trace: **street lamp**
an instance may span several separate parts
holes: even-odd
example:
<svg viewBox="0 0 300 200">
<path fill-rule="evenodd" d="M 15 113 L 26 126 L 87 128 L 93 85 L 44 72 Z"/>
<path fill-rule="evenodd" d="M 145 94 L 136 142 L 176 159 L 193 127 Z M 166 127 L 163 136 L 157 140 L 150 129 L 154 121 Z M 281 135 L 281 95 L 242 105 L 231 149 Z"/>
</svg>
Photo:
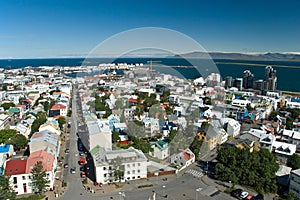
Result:
<svg viewBox="0 0 300 200">
<path fill-rule="evenodd" d="M 120 199 L 124 200 L 125 198 L 125 193 L 120 191 L 119 194 L 120 195 Z"/>
<path fill-rule="evenodd" d="M 199 192 L 203 189 L 201 188 L 197 188 L 196 191 L 196 200 L 198 200 L 198 192 Z"/>
</svg>

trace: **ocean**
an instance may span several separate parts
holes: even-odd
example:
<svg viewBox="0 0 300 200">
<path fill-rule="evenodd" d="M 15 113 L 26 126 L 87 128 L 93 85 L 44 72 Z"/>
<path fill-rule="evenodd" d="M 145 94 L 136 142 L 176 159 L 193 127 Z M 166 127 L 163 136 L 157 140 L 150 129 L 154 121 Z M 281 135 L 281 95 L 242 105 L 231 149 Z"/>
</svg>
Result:
<svg viewBox="0 0 300 200">
<path fill-rule="evenodd" d="M 194 79 L 202 75 L 203 77 L 211 72 L 220 72 L 223 79 L 227 76 L 232 76 L 233 78 L 242 77 L 245 70 L 250 70 L 254 75 L 254 80 L 264 79 L 265 71 L 265 66 L 270 65 L 277 71 L 278 83 L 278 89 L 280 90 L 300 92 L 300 82 L 298 81 L 300 76 L 300 62 L 290 61 L 251 61 L 216 59 L 212 62 L 211 60 L 195 59 L 190 59 L 186 60 L 182 58 L 119 58 L 113 61 L 115 63 L 125 63 L 131 64 L 140 63 L 147 64 L 148 60 L 159 61 L 153 63 L 153 68 L 161 72 L 181 76 L 188 79 Z M 104 63 L 111 62 L 111 59 L 101 58 L 90 59 L 84 62 L 84 58 L 54 58 L 50 59 L 0 59 L 0 68 L 10 69 L 21 68 L 28 66 L 36 67 L 39 66 L 81 66 L 82 63 L 90 65 L 97 65 L 100 63 Z M 197 66 L 196 68 L 186 67 L 181 68 L 177 66 L 192 66 L 190 65 Z"/>
</svg>

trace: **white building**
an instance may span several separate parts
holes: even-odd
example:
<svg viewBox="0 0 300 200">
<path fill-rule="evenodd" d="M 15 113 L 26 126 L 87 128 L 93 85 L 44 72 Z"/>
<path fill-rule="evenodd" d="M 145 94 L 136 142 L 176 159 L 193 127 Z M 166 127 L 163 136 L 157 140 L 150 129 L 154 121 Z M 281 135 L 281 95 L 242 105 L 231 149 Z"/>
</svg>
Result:
<svg viewBox="0 0 300 200">
<path fill-rule="evenodd" d="M 105 150 L 112 150 L 112 133 L 110 129 L 108 120 L 103 120 L 101 121 L 97 119 L 92 118 L 88 119 L 86 117 L 86 123 L 88 132 L 80 134 L 80 137 L 83 144 L 88 151 L 90 151 L 97 146 L 99 146 L 105 148 Z"/>
<path fill-rule="evenodd" d="M 173 164 L 177 165 L 179 168 L 179 170 L 181 170 L 187 167 L 193 163 L 195 162 L 195 156 L 193 152 L 188 148 L 177 154 L 172 155 L 171 158 L 170 162 Z"/>
<path fill-rule="evenodd" d="M 153 152 L 149 152 L 149 155 L 153 157 L 157 158 L 161 160 L 163 160 L 170 156 L 169 144 L 167 142 L 163 141 L 159 141 L 151 143 L 151 147 L 153 148 Z"/>
<path fill-rule="evenodd" d="M 227 132 L 229 136 L 231 136 L 235 137 L 240 134 L 240 130 L 241 126 L 239 122 L 233 119 L 232 119 L 228 121 L 227 128 Z"/>
<path fill-rule="evenodd" d="M 95 164 L 96 182 L 105 184 L 112 182 L 119 181 L 123 182 L 138 179 L 147 178 L 147 170 L 148 162 L 146 157 L 142 151 L 133 148 L 125 149 L 110 151 L 105 151 L 105 149 L 98 146 L 91 151 L 91 154 Z M 115 166 L 114 162 L 119 162 L 119 166 L 121 170 L 122 170 L 124 174 L 121 180 L 115 180 L 114 171 Z"/>
</svg>

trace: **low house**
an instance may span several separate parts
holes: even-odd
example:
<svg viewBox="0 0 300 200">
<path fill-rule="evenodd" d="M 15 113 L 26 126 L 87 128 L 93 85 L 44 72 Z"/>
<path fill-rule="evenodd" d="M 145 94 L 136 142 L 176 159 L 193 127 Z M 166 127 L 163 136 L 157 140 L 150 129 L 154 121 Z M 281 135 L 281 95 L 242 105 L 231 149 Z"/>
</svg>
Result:
<svg viewBox="0 0 300 200">
<path fill-rule="evenodd" d="M 0 130 L 7 129 L 9 128 L 9 125 L 11 118 L 9 115 L 4 114 L 0 114 Z"/>
<path fill-rule="evenodd" d="M 149 137 L 150 136 L 154 136 L 159 130 L 159 119 L 151 118 L 145 118 L 142 120 L 142 124 L 143 123 L 145 128 L 145 132 L 149 134 L 150 133 Z"/>
<path fill-rule="evenodd" d="M 21 158 L 11 159 L 6 161 L 6 165 L 5 170 L 7 175 L 10 176 L 10 184 L 12 188 L 13 188 L 17 195 L 34 193 L 35 191 L 32 184 L 32 176 L 31 172 L 37 162 L 42 162 L 43 168 L 46 172 L 47 179 L 49 180 L 49 185 L 46 189 L 53 189 L 56 167 L 56 163 L 53 155 L 45 151 L 41 150 L 42 151 L 37 151 L 30 154 L 29 158 Z"/>
<path fill-rule="evenodd" d="M 60 115 L 63 116 L 67 116 L 67 106 L 59 103 L 58 104 L 54 104 L 49 111 L 49 117 L 52 117 Z"/>
<path fill-rule="evenodd" d="M 275 153 L 279 162 L 282 163 L 286 164 L 287 162 L 288 157 L 296 153 L 296 145 L 292 144 L 285 143 L 283 142 L 279 142 L 275 141 L 273 144 L 273 150 Z"/>
<path fill-rule="evenodd" d="M 159 141 L 153 142 L 151 144 L 151 148 L 153 148 L 153 152 L 149 152 L 149 155 L 153 157 L 157 158 L 161 160 L 163 160 L 170 156 L 169 144 L 165 141 L 161 140 L 163 141 Z"/>
<path fill-rule="evenodd" d="M 28 126 L 28 124 L 26 127 L 26 125 L 22 123 L 18 123 L 15 127 L 14 129 L 18 131 L 20 135 L 21 134 L 23 135 L 27 138 L 28 138 L 31 131 L 31 130 Z"/>
<path fill-rule="evenodd" d="M 0 176 L 1 176 L 3 172 L 3 168 L 6 161 L 8 159 L 13 155 L 14 151 L 14 149 L 12 145 L 6 144 L 1 144 L 0 147 Z"/>
<path fill-rule="evenodd" d="M 195 162 L 195 156 L 193 152 L 188 148 L 182 151 L 177 154 L 172 155 L 170 159 L 170 162 L 175 165 L 179 167 L 179 170 L 181 170 L 187 167 L 193 163 Z"/>
<path fill-rule="evenodd" d="M 283 186 L 288 186 L 289 184 L 290 176 L 290 172 L 291 174 L 292 168 L 290 167 L 288 167 L 284 165 L 279 165 L 279 168 L 277 172 L 276 171 L 277 183 Z"/>
<path fill-rule="evenodd" d="M 249 151 L 249 152 L 253 152 L 254 150 L 258 150 L 258 148 L 256 148 L 255 141 L 249 139 L 235 138 L 234 139 L 227 143 L 226 144 L 231 146 L 235 146 L 237 148 Z"/>
</svg>

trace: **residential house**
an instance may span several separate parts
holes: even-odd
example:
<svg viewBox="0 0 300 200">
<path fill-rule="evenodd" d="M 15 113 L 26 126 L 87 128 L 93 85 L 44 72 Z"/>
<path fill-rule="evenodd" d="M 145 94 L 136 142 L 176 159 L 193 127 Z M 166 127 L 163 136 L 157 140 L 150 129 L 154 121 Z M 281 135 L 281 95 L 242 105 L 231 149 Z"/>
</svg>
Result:
<svg viewBox="0 0 300 200">
<path fill-rule="evenodd" d="M 26 125 L 22 123 L 18 123 L 14 128 L 15 130 L 19 132 L 19 134 L 20 134 L 24 135 L 28 140 L 29 135 L 31 131 L 31 128 L 29 128 L 28 124 Z"/>
<path fill-rule="evenodd" d="M 158 132 L 159 132 L 159 119 L 151 118 L 147 117 L 147 118 L 142 119 L 142 123 L 144 124 L 145 129 L 145 133 L 152 137 L 153 136 Z"/>
<path fill-rule="evenodd" d="M 227 143 L 226 144 L 231 146 L 235 146 L 237 148 L 249 151 L 249 152 L 253 152 L 255 150 L 259 150 L 257 149 L 256 148 L 255 141 L 250 139 L 234 138 L 234 139 L 230 141 Z"/>
<path fill-rule="evenodd" d="M 42 150 L 31 153 L 28 158 L 23 158 L 11 159 L 7 161 L 6 160 L 6 165 L 5 170 L 7 175 L 10 176 L 10 183 L 17 195 L 34 193 L 35 192 L 33 187 L 32 186 L 32 176 L 31 172 L 37 162 L 42 162 L 43 168 L 46 172 L 46 175 L 49 181 L 49 185 L 46 189 L 53 189 L 56 167 L 56 163 L 53 155 L 45 151 Z"/>
<path fill-rule="evenodd" d="M 111 137 L 112 133 L 109 127 L 109 121 L 107 120 L 103 120 L 101 121 L 97 119 L 93 118 L 88 118 L 88 115 L 86 118 L 85 116 L 87 128 L 88 131 L 84 134 L 80 134 L 80 138 L 86 150 L 90 151 L 97 146 L 99 146 L 105 149 L 106 150 L 111 150 L 112 148 L 112 139 Z"/>
<path fill-rule="evenodd" d="M 8 159 L 14 154 L 14 150 L 13 145 L 5 144 L 1 144 L 0 147 L 0 177 L 3 173 L 4 165 L 7 159 Z"/>
<path fill-rule="evenodd" d="M 125 108 L 124 111 L 124 116 L 126 121 L 132 121 L 134 118 L 134 111 L 136 111 L 132 108 Z"/>
<path fill-rule="evenodd" d="M 67 106 L 66 106 L 62 104 L 58 103 L 59 104 L 54 104 L 49 111 L 49 117 L 52 117 L 60 115 L 63 116 L 67 116 Z"/>
<path fill-rule="evenodd" d="M 94 161 L 95 167 L 96 182 L 105 184 L 117 181 L 116 180 L 114 174 L 114 163 L 118 158 L 120 161 L 120 168 L 124 173 L 123 177 L 119 181 L 123 182 L 131 180 L 135 180 L 145 178 L 147 178 L 147 170 L 148 162 L 146 157 L 142 151 L 135 149 L 131 147 L 128 149 L 124 149 L 111 151 L 107 151 L 99 146 L 96 146 L 91 152 Z"/>
<path fill-rule="evenodd" d="M 178 166 L 180 171 L 181 170 L 184 169 L 190 165 L 195 162 L 195 156 L 193 152 L 188 148 L 182 151 L 177 154 L 172 155 L 170 159 L 170 162 L 173 164 Z"/>
<path fill-rule="evenodd" d="M 233 119 L 229 119 L 231 120 L 228 120 L 226 128 L 226 130 L 229 136 L 235 137 L 239 135 L 240 134 L 240 130 L 241 126 L 239 122 Z"/>
<path fill-rule="evenodd" d="M 53 156 L 54 154 L 55 159 L 58 157 L 60 149 L 60 144 L 59 135 L 58 135 L 55 133 L 45 130 L 43 131 L 42 131 L 34 133 L 30 139 L 29 143 L 29 147 L 30 153 L 35 152 L 41 150 L 43 150 L 52 154 Z"/>
<path fill-rule="evenodd" d="M 161 141 L 152 142 L 151 145 L 152 149 L 153 147 L 153 152 L 149 152 L 149 155 L 153 157 L 157 158 L 161 160 L 163 160 L 170 156 L 169 144 L 165 141 L 161 140 Z"/>
<path fill-rule="evenodd" d="M 273 153 L 274 151 L 276 155 L 279 162 L 282 163 L 286 164 L 287 162 L 288 157 L 296 153 L 296 145 L 292 144 L 290 144 L 282 142 L 275 141 L 273 144 Z"/>
<path fill-rule="evenodd" d="M 114 123 L 120 123 L 120 117 L 116 115 L 112 114 L 107 118 L 109 122 L 109 127 L 111 131 L 114 131 Z"/>
<path fill-rule="evenodd" d="M 9 125 L 11 118 L 9 115 L 4 114 L 0 114 L 0 130 L 7 129 L 9 128 Z"/>
<path fill-rule="evenodd" d="M 42 131 L 48 131 L 53 133 L 57 133 L 55 134 L 60 135 L 61 133 L 60 129 L 56 120 L 55 119 L 56 123 L 51 122 L 53 121 L 48 121 L 40 126 L 39 129 L 40 133 Z"/>
</svg>

